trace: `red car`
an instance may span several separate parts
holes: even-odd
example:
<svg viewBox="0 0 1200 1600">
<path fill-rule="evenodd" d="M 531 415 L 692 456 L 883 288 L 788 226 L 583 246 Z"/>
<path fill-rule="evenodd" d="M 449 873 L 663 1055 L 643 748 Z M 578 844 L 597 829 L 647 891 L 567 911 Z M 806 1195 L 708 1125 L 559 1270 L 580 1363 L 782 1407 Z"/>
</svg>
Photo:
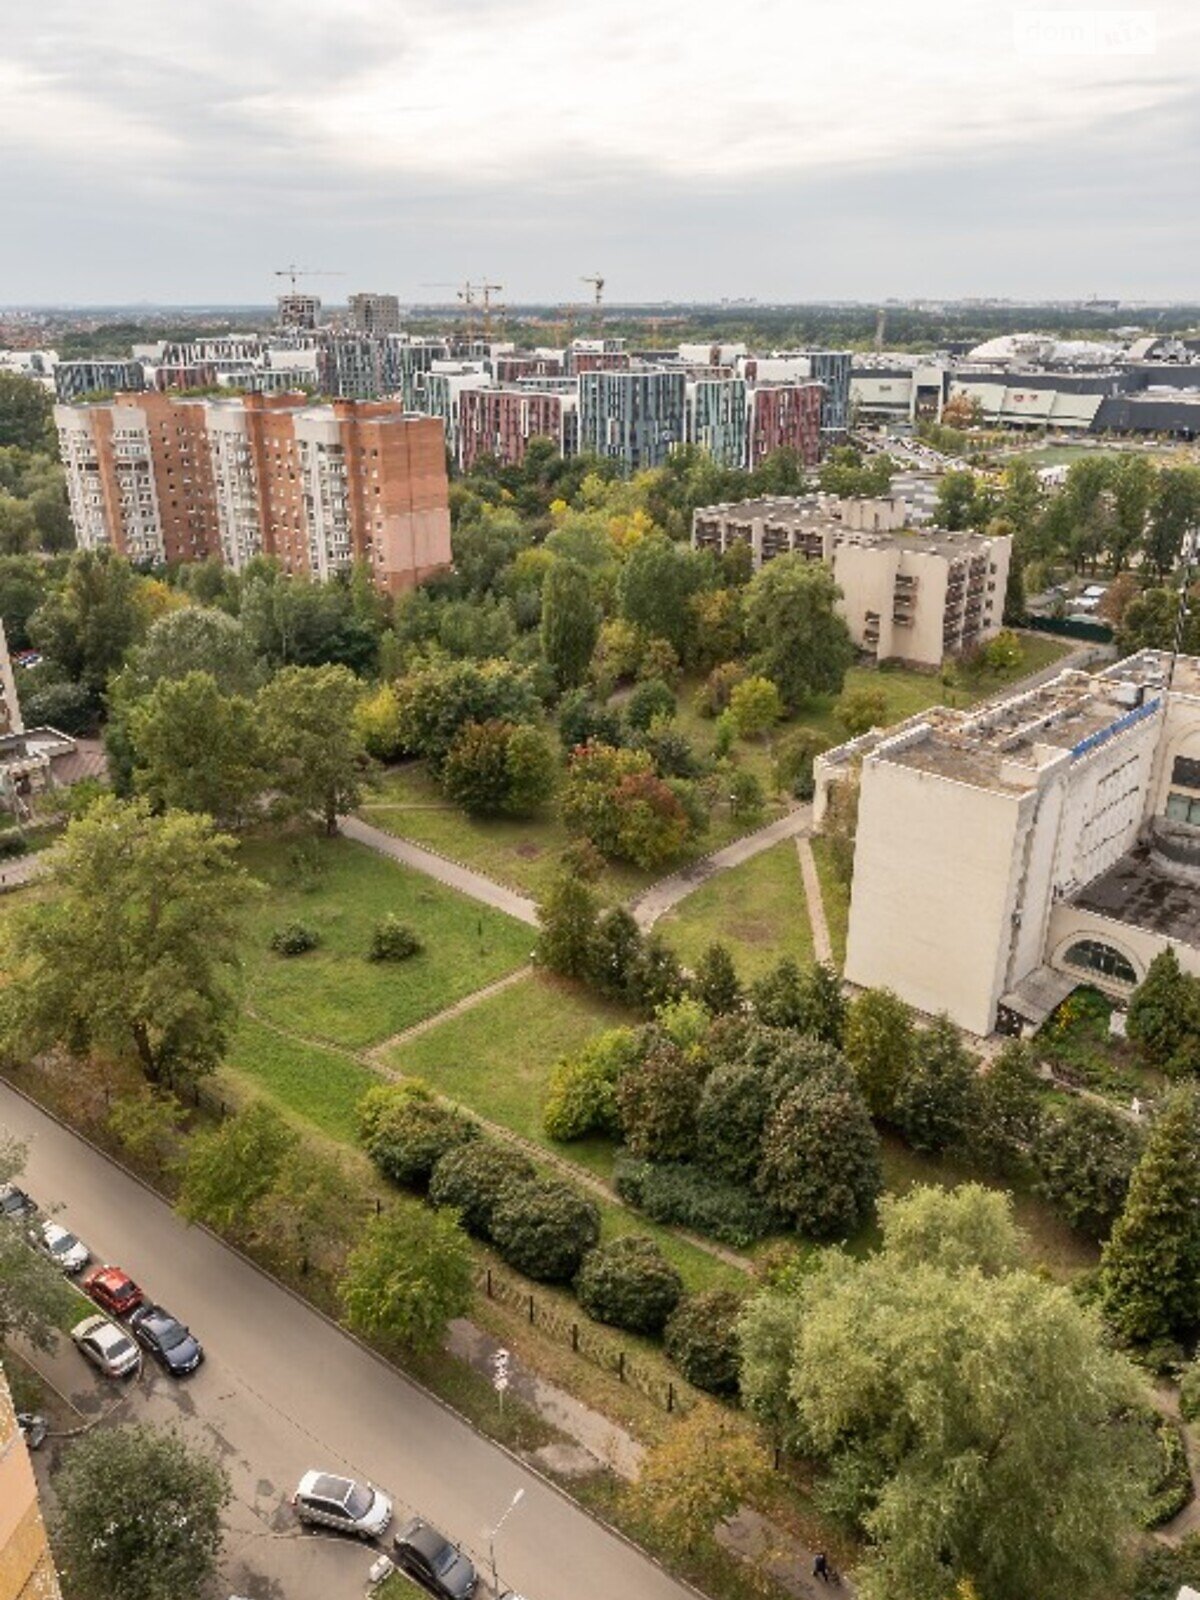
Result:
<svg viewBox="0 0 1200 1600">
<path fill-rule="evenodd" d="M 83 1285 L 86 1292 L 98 1305 L 111 1314 L 120 1317 L 128 1316 L 144 1304 L 144 1293 L 127 1274 L 117 1267 L 106 1265 L 97 1269 L 86 1278 Z"/>
</svg>

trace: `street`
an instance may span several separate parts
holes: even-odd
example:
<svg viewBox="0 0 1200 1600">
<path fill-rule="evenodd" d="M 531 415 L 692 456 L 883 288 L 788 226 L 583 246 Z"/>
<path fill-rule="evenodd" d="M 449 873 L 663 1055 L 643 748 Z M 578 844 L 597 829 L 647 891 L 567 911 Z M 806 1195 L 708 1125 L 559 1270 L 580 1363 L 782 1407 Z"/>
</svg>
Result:
<svg viewBox="0 0 1200 1600">
<path fill-rule="evenodd" d="M 221 1592 L 261 1600 L 350 1600 L 363 1594 L 372 1551 L 355 1541 L 301 1534 L 287 1500 L 304 1471 L 313 1466 L 374 1482 L 395 1497 L 397 1522 L 417 1510 L 472 1554 L 482 1573 L 488 1570 L 488 1529 L 495 1526 L 520 1487 L 526 1491 L 495 1543 L 501 1590 L 511 1587 L 529 1600 L 683 1600 L 690 1592 L 408 1382 L 204 1232 L 188 1227 L 161 1201 L 1 1083 L 0 1126 L 28 1144 L 27 1187 L 45 1211 L 50 1209 L 92 1249 L 95 1259 L 119 1265 L 193 1329 L 204 1345 L 208 1360 L 193 1378 L 174 1383 L 150 1363 L 118 1416 L 174 1423 L 223 1459 L 234 1485 Z M 74 1378 L 69 1394 L 82 1412 L 92 1415 L 119 1390 L 94 1378 L 76 1351 L 66 1347 L 54 1367 Z"/>
</svg>

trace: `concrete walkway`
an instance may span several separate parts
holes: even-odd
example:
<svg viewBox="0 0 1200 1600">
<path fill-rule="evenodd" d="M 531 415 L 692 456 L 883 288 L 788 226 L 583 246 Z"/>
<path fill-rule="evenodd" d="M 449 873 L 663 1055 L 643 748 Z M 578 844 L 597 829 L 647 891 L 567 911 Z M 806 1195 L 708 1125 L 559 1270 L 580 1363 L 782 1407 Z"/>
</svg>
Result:
<svg viewBox="0 0 1200 1600">
<path fill-rule="evenodd" d="M 507 988 L 530 977 L 535 970 L 532 966 L 526 965 L 475 991 L 448 1007 L 421 1020 L 361 1052 L 360 1059 L 378 1069 L 386 1066 L 384 1056 L 393 1049 L 440 1026 L 447 1021 L 472 1009 Z"/>
<path fill-rule="evenodd" d="M 824 907 L 821 887 L 809 836 L 804 834 L 796 837 L 796 845 L 807 905 L 815 958 L 818 962 L 833 965 L 833 950 Z"/>
<path fill-rule="evenodd" d="M 690 864 L 653 885 L 629 905 L 640 928 L 646 932 L 668 911 L 717 874 L 742 864 L 785 839 L 795 836 L 811 827 L 812 811 L 810 804 L 790 810 L 786 815 L 704 858 Z"/>
<path fill-rule="evenodd" d="M 437 853 L 388 833 L 353 815 L 339 818 L 339 829 L 342 835 L 427 875 L 470 898 L 534 927 L 538 926 L 536 902 L 471 869 L 453 862 Z"/>
<path fill-rule="evenodd" d="M 0 863 L 0 892 L 22 887 L 45 873 L 47 869 L 47 854 L 43 852 L 23 855 Z"/>
</svg>

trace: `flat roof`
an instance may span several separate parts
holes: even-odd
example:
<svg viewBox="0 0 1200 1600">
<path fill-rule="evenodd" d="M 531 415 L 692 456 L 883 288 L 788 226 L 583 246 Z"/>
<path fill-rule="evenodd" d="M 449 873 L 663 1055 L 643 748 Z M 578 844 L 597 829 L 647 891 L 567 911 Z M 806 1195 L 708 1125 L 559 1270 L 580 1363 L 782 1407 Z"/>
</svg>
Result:
<svg viewBox="0 0 1200 1600">
<path fill-rule="evenodd" d="M 1200 895 L 1194 882 L 1164 873 L 1154 862 L 1150 845 L 1138 845 L 1106 872 L 1069 897 L 1071 903 L 1083 909 L 1192 945 L 1200 945 Z"/>
</svg>

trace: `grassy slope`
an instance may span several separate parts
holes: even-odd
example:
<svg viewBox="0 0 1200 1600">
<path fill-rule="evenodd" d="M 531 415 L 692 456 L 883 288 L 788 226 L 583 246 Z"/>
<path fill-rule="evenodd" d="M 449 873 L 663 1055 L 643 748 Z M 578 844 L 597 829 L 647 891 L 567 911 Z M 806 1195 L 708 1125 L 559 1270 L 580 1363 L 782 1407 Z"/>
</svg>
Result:
<svg viewBox="0 0 1200 1600">
<path fill-rule="evenodd" d="M 268 888 L 249 915 L 244 949 L 248 1001 L 265 1020 L 299 1033 L 354 1049 L 372 1044 L 438 1011 L 525 962 L 532 944 L 531 930 L 349 840 L 329 839 L 305 842 L 319 866 L 314 874 L 299 873 L 293 863 L 295 846 L 286 842 L 253 841 L 243 848 L 243 862 Z M 389 911 L 414 927 L 426 946 L 423 952 L 405 963 L 372 963 L 366 955 L 374 925 Z M 301 956 L 286 959 L 268 949 L 272 930 L 297 919 L 319 931 L 321 946 Z"/>
</svg>

